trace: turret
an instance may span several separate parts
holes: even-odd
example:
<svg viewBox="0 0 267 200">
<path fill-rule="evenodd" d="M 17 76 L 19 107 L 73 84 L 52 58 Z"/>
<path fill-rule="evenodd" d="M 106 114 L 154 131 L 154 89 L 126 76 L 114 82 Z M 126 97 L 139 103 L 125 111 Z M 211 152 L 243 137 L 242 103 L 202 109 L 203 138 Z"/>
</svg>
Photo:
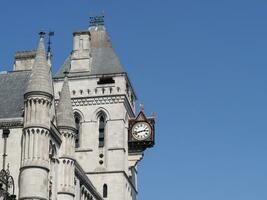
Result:
<svg viewBox="0 0 267 200">
<path fill-rule="evenodd" d="M 41 199 L 45 200 L 48 199 L 48 184 L 49 162 L 49 154 L 50 122 L 50 116 L 52 101 L 53 100 L 52 83 L 50 71 L 46 58 L 44 40 L 45 33 L 41 32 L 39 43 L 27 88 L 24 95 L 24 126 L 22 140 L 22 156 L 21 161 L 19 189 L 19 199 Z"/>
<path fill-rule="evenodd" d="M 59 177 L 58 196 L 58 200 L 73 200 L 75 195 L 74 180 L 74 159 L 75 137 L 76 129 L 73 112 L 67 76 L 65 76 L 63 86 L 61 92 L 59 103 L 57 109 L 57 125 L 62 137 L 62 142 L 60 150 L 59 161 L 60 161 L 59 168 Z M 63 173 L 67 171 L 69 173 Z"/>
</svg>

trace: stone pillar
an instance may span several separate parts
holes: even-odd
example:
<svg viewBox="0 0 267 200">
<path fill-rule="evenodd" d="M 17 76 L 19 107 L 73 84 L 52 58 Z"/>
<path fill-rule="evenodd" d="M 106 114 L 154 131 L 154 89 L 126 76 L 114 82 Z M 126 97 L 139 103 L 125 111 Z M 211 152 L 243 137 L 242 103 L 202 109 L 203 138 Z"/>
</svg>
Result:
<svg viewBox="0 0 267 200">
<path fill-rule="evenodd" d="M 50 129 L 50 120 L 43 116 L 50 112 L 52 98 L 44 96 L 42 97 L 33 96 L 29 96 L 25 101 L 25 118 L 22 140 L 22 145 L 21 166 L 20 170 L 19 193 L 19 199 L 35 199 L 48 200 L 48 184 L 49 162 L 49 151 Z"/>
<path fill-rule="evenodd" d="M 59 177 L 58 196 L 58 200 L 73 200 L 75 195 L 75 187 L 74 183 L 75 173 L 74 153 L 75 137 L 74 139 L 75 130 L 70 128 L 60 128 L 60 131 L 62 135 L 62 142 L 60 150 L 59 165 Z"/>
</svg>

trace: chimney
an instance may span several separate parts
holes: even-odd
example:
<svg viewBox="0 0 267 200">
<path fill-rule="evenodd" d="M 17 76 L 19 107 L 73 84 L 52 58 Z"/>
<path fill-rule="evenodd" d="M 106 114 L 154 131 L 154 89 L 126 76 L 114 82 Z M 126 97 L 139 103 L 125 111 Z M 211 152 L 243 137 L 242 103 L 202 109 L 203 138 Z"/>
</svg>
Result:
<svg viewBox="0 0 267 200">
<path fill-rule="evenodd" d="M 36 50 L 31 50 L 33 51 L 20 51 L 15 53 L 15 59 L 14 63 L 13 68 L 14 71 L 27 70 L 31 70 L 33 65 L 36 54 Z"/>
</svg>

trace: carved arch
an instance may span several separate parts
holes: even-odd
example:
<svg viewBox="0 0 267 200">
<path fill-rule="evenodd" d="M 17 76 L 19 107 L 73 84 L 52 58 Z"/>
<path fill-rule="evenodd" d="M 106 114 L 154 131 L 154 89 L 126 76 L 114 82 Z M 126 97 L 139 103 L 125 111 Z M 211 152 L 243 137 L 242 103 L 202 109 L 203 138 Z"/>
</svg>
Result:
<svg viewBox="0 0 267 200">
<path fill-rule="evenodd" d="M 84 122 L 85 120 L 84 114 L 78 109 L 74 108 L 76 109 L 73 109 L 73 112 L 74 114 L 77 113 L 81 116 L 81 121 Z"/>
<path fill-rule="evenodd" d="M 75 148 L 79 148 L 80 146 L 82 131 L 82 122 L 84 122 L 84 117 L 81 111 L 80 111 L 76 109 L 74 111 L 74 118 L 77 131 L 75 137 Z"/>
<path fill-rule="evenodd" d="M 102 113 L 105 114 L 106 118 L 106 120 L 109 120 L 110 118 L 110 114 L 107 109 L 103 108 L 104 107 L 100 107 L 98 108 L 94 111 L 94 112 L 92 116 L 92 121 L 97 121 L 99 117 Z"/>
</svg>

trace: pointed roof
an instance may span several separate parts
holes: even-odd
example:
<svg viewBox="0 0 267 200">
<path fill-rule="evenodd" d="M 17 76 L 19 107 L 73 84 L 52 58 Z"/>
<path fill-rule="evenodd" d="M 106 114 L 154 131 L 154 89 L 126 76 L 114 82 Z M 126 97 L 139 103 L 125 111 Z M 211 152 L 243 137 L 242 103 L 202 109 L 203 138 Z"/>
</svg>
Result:
<svg viewBox="0 0 267 200">
<path fill-rule="evenodd" d="M 122 65 L 121 64 L 119 59 L 112 45 L 107 32 L 104 26 L 94 26 L 89 28 L 90 36 L 91 34 L 90 47 L 90 52 L 92 57 L 91 70 L 90 72 L 80 72 L 84 75 L 101 75 L 121 73 L 125 73 L 125 71 Z M 66 71 L 70 72 L 69 76 L 71 77 L 76 75 L 80 73 L 78 72 L 72 73 L 71 72 L 71 56 L 69 56 L 65 61 L 58 71 L 55 76 L 55 78 L 63 78 L 64 76 L 64 71 Z"/>
<path fill-rule="evenodd" d="M 104 74 L 117 73 L 121 73 L 125 72 L 113 47 L 105 27 L 103 26 L 93 26 L 95 27 L 90 27 L 89 30 L 91 35 L 92 63 L 91 74 Z"/>
<path fill-rule="evenodd" d="M 60 94 L 60 98 L 57 109 L 57 123 L 58 127 L 68 127 L 76 129 L 74 118 L 73 110 L 72 108 L 70 92 L 69 88 L 68 79 L 66 75 L 65 77 L 62 89 Z"/>
<path fill-rule="evenodd" d="M 138 121 L 146 121 L 147 119 L 146 114 L 145 116 L 144 110 L 141 110 L 137 116 L 136 119 Z"/>
<path fill-rule="evenodd" d="M 105 27 L 93 27 L 90 29 L 91 37 L 92 57 L 92 69 L 91 73 L 94 74 L 102 74 L 117 73 L 121 73 L 125 72 L 112 46 L 111 42 L 105 29 Z"/>
<path fill-rule="evenodd" d="M 62 78 L 66 75 L 63 74 L 66 72 L 70 72 L 71 62 L 71 55 L 69 55 L 65 60 L 63 64 L 59 69 L 56 74 L 55 77 Z M 70 77 L 70 74 L 69 75 Z"/>
<path fill-rule="evenodd" d="M 40 34 L 40 38 L 38 48 L 36 54 L 35 60 L 33 66 L 32 71 L 27 88 L 25 94 L 35 92 L 42 92 L 52 96 L 53 92 L 52 93 L 52 88 L 50 71 L 46 58 L 44 39 L 44 37 L 45 33 L 41 32 Z"/>
</svg>

